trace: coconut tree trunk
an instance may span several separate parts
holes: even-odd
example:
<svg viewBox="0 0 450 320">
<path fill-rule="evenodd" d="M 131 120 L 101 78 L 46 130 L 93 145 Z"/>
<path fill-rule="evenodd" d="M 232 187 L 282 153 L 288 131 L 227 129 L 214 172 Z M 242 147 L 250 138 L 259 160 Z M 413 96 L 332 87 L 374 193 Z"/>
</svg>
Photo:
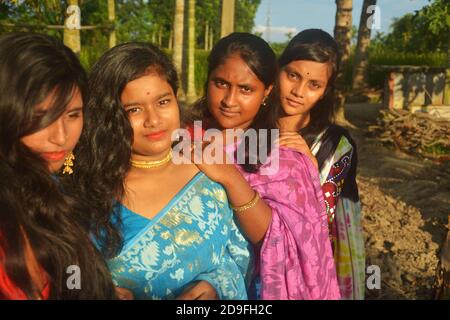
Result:
<svg viewBox="0 0 450 320">
<path fill-rule="evenodd" d="M 349 58 L 351 41 L 352 17 L 352 0 L 336 0 L 336 14 L 335 21 L 334 36 L 338 44 L 341 55 L 341 60 L 338 77 L 337 78 L 337 107 L 336 120 L 342 123 L 346 123 L 344 112 L 345 97 L 344 94 L 344 69 L 347 64 Z"/>
<path fill-rule="evenodd" d="M 109 48 L 116 46 L 116 40 L 115 21 L 115 1 L 113 0 L 108 0 L 108 19 L 112 25 L 113 29 L 110 31 L 109 36 Z"/>
<path fill-rule="evenodd" d="M 195 81 L 195 44 L 196 40 L 195 33 L 195 0 L 189 0 L 188 3 L 188 68 L 187 91 L 187 103 L 190 104 L 194 102 L 197 98 L 196 94 Z"/>
<path fill-rule="evenodd" d="M 161 47 L 162 47 L 162 29 L 161 25 L 158 29 L 158 46 Z"/>
<path fill-rule="evenodd" d="M 174 21 L 174 29 L 173 54 L 172 59 L 175 66 L 177 70 L 179 79 L 181 80 L 182 76 L 183 56 L 183 46 L 184 24 L 184 0 L 176 0 L 175 4 Z M 183 85 L 182 81 L 180 81 L 180 86 L 178 93 L 178 97 L 180 101 L 184 101 L 185 97 Z"/>
<path fill-rule="evenodd" d="M 448 41 L 447 56 L 446 75 L 446 80 L 444 96 L 444 104 L 446 105 L 450 105 L 450 28 L 448 28 Z"/>
<path fill-rule="evenodd" d="M 206 21 L 205 30 L 204 46 L 204 50 L 208 50 L 209 38 L 209 23 L 207 22 Z"/>
<path fill-rule="evenodd" d="M 234 32 L 234 26 L 235 4 L 235 0 L 222 0 L 222 4 L 221 25 L 221 38 L 222 38 L 228 35 L 233 32 Z"/>
<path fill-rule="evenodd" d="M 208 50 L 211 50 L 213 46 L 214 42 L 214 31 L 211 25 L 210 30 L 209 42 L 209 46 Z"/>
<path fill-rule="evenodd" d="M 369 18 L 373 13 L 368 13 L 368 7 L 371 6 L 376 5 L 377 0 L 364 0 L 361 13 L 360 24 L 358 34 L 358 38 L 353 69 L 352 86 L 354 94 L 361 94 L 363 90 L 368 87 L 368 50 L 370 43 L 371 29 L 367 22 Z"/>
<path fill-rule="evenodd" d="M 80 10 L 78 4 L 78 0 L 68 0 L 68 5 L 71 6 L 73 5 L 75 9 L 69 11 L 68 14 L 70 14 L 66 19 L 63 38 L 64 44 L 73 50 L 75 54 L 79 55 L 81 50 L 80 33 L 80 26 L 81 22 L 80 21 L 81 15 Z"/>
<path fill-rule="evenodd" d="M 170 50 L 174 49 L 173 48 L 173 30 L 170 30 L 168 42 L 167 48 Z"/>
</svg>

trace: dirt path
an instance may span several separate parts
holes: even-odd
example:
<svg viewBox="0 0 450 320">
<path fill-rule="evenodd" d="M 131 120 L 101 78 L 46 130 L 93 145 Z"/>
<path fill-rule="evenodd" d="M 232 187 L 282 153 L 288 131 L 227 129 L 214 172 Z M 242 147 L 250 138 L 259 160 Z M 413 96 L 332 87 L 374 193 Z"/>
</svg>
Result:
<svg viewBox="0 0 450 320">
<path fill-rule="evenodd" d="M 381 290 L 367 290 L 367 299 L 430 299 L 433 292 L 432 288 L 439 249 L 446 232 L 447 217 L 450 213 L 450 170 L 448 164 L 439 164 L 403 153 L 383 145 L 369 135 L 367 131 L 368 124 L 373 121 L 374 109 L 364 113 L 352 106 L 346 110 L 347 117 L 355 127 L 349 129 L 358 146 L 358 181 L 363 211 L 363 226 L 366 242 L 367 265 L 379 265 L 381 270 Z"/>
</svg>

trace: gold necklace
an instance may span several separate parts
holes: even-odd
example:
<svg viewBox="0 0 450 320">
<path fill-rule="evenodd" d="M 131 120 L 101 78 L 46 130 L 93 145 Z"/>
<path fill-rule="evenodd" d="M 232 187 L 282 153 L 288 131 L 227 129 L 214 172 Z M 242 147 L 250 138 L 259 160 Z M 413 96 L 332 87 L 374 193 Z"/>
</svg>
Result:
<svg viewBox="0 0 450 320">
<path fill-rule="evenodd" d="M 143 161 L 131 160 L 131 166 L 138 168 L 142 168 L 147 169 L 160 167 L 167 163 L 171 161 L 172 157 L 172 150 L 169 151 L 169 152 L 163 159 L 154 161 Z"/>
</svg>

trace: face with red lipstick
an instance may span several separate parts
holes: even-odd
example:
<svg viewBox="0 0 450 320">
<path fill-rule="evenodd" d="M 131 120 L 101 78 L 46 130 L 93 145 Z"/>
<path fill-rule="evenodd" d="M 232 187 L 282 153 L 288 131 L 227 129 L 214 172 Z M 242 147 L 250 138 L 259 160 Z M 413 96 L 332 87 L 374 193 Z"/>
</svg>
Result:
<svg viewBox="0 0 450 320">
<path fill-rule="evenodd" d="M 50 172 L 57 172 L 62 166 L 68 153 L 74 149 L 80 137 L 83 126 L 83 103 L 80 91 L 75 89 L 72 98 L 61 116 L 48 126 L 32 134 L 23 137 L 21 140 L 27 147 L 41 156 L 47 163 Z M 44 101 L 35 107 L 35 116 L 42 116 L 48 109 L 55 97 L 51 93 Z"/>
<path fill-rule="evenodd" d="M 295 60 L 285 66 L 280 72 L 278 80 L 280 91 L 281 104 L 285 114 L 292 116 L 292 115 L 307 114 L 323 96 L 327 87 L 328 81 L 332 72 L 330 63 L 322 63 L 305 60 Z"/>
<path fill-rule="evenodd" d="M 172 88 L 164 77 L 155 72 L 151 72 L 143 76 L 127 83 L 121 95 L 121 101 L 128 115 L 134 134 L 132 150 L 132 158 L 135 160 L 158 160 L 166 156 L 172 144 L 171 138 L 172 132 L 180 127 L 179 112 L 178 104 Z"/>
<path fill-rule="evenodd" d="M 211 114 L 222 129 L 235 128 L 245 129 L 249 127 L 261 107 L 264 99 L 270 92 L 272 86 L 266 88 L 264 84 L 255 74 L 238 53 L 230 56 L 214 70 L 210 74 L 208 83 L 207 94 L 208 108 Z"/>
</svg>

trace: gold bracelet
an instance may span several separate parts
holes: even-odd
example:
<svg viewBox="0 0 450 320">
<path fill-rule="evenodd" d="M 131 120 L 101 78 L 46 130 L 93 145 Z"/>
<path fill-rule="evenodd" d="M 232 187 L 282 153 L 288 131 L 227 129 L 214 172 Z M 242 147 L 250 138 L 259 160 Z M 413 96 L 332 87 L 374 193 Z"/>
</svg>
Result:
<svg viewBox="0 0 450 320">
<path fill-rule="evenodd" d="M 255 189 L 255 194 L 253 198 L 247 203 L 241 206 L 237 207 L 230 205 L 233 210 L 237 212 L 242 212 L 251 208 L 256 205 L 256 204 L 260 198 L 260 197 L 257 191 Z"/>
</svg>

